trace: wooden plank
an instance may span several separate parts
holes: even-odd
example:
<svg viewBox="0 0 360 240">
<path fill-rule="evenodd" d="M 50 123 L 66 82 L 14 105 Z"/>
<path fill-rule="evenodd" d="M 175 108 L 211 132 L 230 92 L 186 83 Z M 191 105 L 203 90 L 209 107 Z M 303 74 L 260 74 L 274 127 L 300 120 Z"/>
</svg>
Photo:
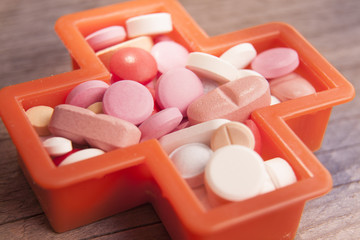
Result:
<svg viewBox="0 0 360 240">
<path fill-rule="evenodd" d="M 341 185 L 335 188 L 328 194 L 320 198 L 308 202 L 305 207 L 296 238 L 294 240 L 306 240 L 310 239 L 325 240 L 331 239 L 332 240 L 358 240 L 360 235 L 360 182 L 358 181 L 348 184 Z"/>
</svg>

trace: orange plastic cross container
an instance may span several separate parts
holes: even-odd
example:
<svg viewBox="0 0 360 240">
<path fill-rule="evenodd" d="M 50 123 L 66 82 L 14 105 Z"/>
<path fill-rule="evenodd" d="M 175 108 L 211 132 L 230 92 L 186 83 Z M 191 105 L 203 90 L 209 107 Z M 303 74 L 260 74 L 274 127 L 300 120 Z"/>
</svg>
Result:
<svg viewBox="0 0 360 240">
<path fill-rule="evenodd" d="M 312 153 L 320 147 L 332 107 L 351 100 L 355 94 L 352 85 L 333 67 L 292 27 L 283 23 L 270 23 L 209 38 L 176 0 L 137 0 L 67 15 L 59 19 L 55 27 L 57 32 L 74 60 L 74 71 L 3 88 L 0 92 L 0 114 L 19 153 L 19 163 L 28 181 L 55 231 L 61 232 L 81 226 L 148 202 L 152 204 L 172 238 L 179 239 L 290 239 L 295 237 L 305 202 L 310 199 L 326 193 L 332 188 L 331 176 Z M 43 147 L 39 138 L 26 117 L 25 110 L 35 105 L 48 105 L 53 107 L 64 102 L 67 95 L 73 87 L 84 81 L 95 79 L 110 82 L 110 75 L 108 71 L 85 40 L 84 36 L 102 28 L 113 25 L 124 25 L 126 18 L 156 12 L 169 12 L 172 17 L 174 30 L 168 35 L 189 50 L 205 52 L 218 56 L 229 48 L 242 42 L 251 42 L 259 52 L 269 48 L 282 46 L 296 49 L 300 58 L 300 65 L 296 71 L 311 82 L 318 92 L 314 94 L 260 109 L 252 113 L 251 117 L 257 124 L 262 134 L 263 144 L 262 156 L 264 160 L 279 156 L 286 159 L 295 171 L 298 181 L 294 184 L 244 201 L 231 203 L 212 208 L 205 207 L 194 192 L 181 177 L 157 141 L 152 140 L 127 148 L 115 150 L 91 159 L 62 167 L 56 167 Z"/>
</svg>

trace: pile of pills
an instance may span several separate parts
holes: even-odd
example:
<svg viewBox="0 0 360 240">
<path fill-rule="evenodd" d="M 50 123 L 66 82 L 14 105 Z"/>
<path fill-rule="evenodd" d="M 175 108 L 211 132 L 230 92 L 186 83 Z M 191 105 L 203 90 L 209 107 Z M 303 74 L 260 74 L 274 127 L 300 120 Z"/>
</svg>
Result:
<svg viewBox="0 0 360 240">
<path fill-rule="evenodd" d="M 255 123 L 249 119 L 250 114 L 257 109 L 288 100 L 315 93 L 315 90 L 308 81 L 295 72 L 300 63 L 298 53 L 291 48 L 281 47 L 269 49 L 258 54 L 252 43 L 241 43 L 227 50 L 220 57 L 200 52 L 190 52 L 183 46 L 172 40 L 167 34 L 173 30 L 171 16 L 167 13 L 152 13 L 127 19 L 125 26 L 111 26 L 89 34 L 85 39 L 96 55 L 108 69 L 112 75 L 110 83 L 98 80 L 89 80 L 78 85 L 69 92 L 64 103 L 53 108 L 46 106 L 34 106 L 26 111 L 29 120 L 38 134 L 42 137 L 44 147 L 55 163 L 59 167 L 103 154 L 114 149 L 126 147 L 151 139 L 158 139 L 179 173 L 192 188 L 206 186 L 209 198 L 215 204 L 230 201 L 239 201 L 295 183 L 296 177 L 290 165 L 284 159 L 276 158 L 264 161 L 261 157 L 261 136 Z"/>
</svg>

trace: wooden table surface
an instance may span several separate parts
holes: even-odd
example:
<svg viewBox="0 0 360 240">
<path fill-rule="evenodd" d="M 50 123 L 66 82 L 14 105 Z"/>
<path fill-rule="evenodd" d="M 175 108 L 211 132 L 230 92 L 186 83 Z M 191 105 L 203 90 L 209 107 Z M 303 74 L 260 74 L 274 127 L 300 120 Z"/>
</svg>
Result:
<svg viewBox="0 0 360 240">
<path fill-rule="evenodd" d="M 354 86 L 356 91 L 360 90 L 360 0 L 308 0 L 296 1 L 282 0 L 276 1 L 260 0 L 256 1 L 238 0 L 180 0 L 182 4 L 203 29 L 211 36 L 236 30 L 272 21 L 282 21 L 291 24 L 307 38 L 319 52 L 325 56 Z M 0 239 L 170 239 L 159 218 L 149 204 L 141 206 L 85 226 L 60 234 L 53 232 L 39 204 L 24 177 L 17 163 L 17 152 L 1 120 L 0 123 Z M 295 239 L 340 239 L 360 239 L 360 109 L 359 96 L 351 102 L 334 108 L 322 146 L 315 154 L 333 176 L 333 190 L 325 196 L 307 202 Z M 63 15 L 87 9 L 120 2 L 116 0 L 105 0 L 101 1 L 73 0 L 52 1 L 46 0 L 0 0 L 0 88 L 11 85 L 65 72 L 71 70 L 69 55 L 53 29 L 56 19 Z"/>
</svg>

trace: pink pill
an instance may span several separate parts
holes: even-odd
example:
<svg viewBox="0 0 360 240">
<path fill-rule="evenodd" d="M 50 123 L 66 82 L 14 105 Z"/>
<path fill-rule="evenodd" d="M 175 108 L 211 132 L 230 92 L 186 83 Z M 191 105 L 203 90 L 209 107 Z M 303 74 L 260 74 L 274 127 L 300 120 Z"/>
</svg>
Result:
<svg viewBox="0 0 360 240">
<path fill-rule="evenodd" d="M 111 115 L 130 122 L 136 125 L 141 123 L 151 115 L 153 111 L 154 107 L 154 100 L 151 94 L 147 88 L 143 85 L 137 82 L 129 80 L 123 80 L 115 83 L 111 85 L 105 93 L 103 99 L 103 109 L 104 113 Z"/>
<path fill-rule="evenodd" d="M 168 108 L 158 112 L 147 119 L 139 126 L 139 128 L 142 134 L 141 135 L 141 141 L 145 141 L 153 138 L 157 139 L 161 137 L 175 129 L 179 124 L 181 121 L 183 117 L 180 111 L 176 108 Z"/>
<path fill-rule="evenodd" d="M 162 108 L 177 107 L 184 116 L 186 115 L 186 112 L 189 105 L 192 102 L 203 94 L 203 86 L 201 80 L 191 71 L 185 68 L 175 68 L 165 73 L 158 79 L 156 87 L 156 100 L 160 107 Z"/>
<path fill-rule="evenodd" d="M 271 94 L 273 95 L 281 101 L 285 101 L 289 100 L 294 99 L 308 95 L 313 94 L 316 92 L 315 88 L 305 79 L 298 74 L 296 73 L 291 73 L 287 75 L 279 78 L 273 79 L 269 82 Z"/>
<path fill-rule="evenodd" d="M 220 86 L 214 90 L 200 97 L 191 103 L 188 108 L 187 113 L 191 126 L 192 125 L 219 118 L 224 118 L 229 120 L 242 122 L 249 118 L 250 114 L 257 109 L 264 107 L 269 106 L 271 101 L 268 81 L 262 77 L 256 76 L 249 76 L 233 81 L 229 82 Z"/>
<path fill-rule="evenodd" d="M 85 82 L 78 85 L 74 88 L 72 90 L 68 95 L 65 102 L 67 104 L 73 105 L 85 108 L 96 102 L 101 102 L 104 94 L 107 89 L 109 86 L 108 84 L 102 81 L 98 80 L 92 80 Z"/>
<path fill-rule="evenodd" d="M 189 53 L 186 48 L 175 42 L 171 41 L 162 41 L 157 43 L 153 46 L 153 47 L 151 51 L 152 56 L 154 57 L 157 63 L 158 69 L 161 73 L 164 73 L 174 68 L 183 67 L 185 67 Z"/>
<path fill-rule="evenodd" d="M 280 48 L 275 48 L 269 49 L 257 55 L 257 57 L 253 60 L 251 64 L 251 68 L 262 75 L 266 78 L 275 78 L 283 76 L 292 72 L 298 67 L 299 63 L 299 59 L 298 55 L 296 51 L 290 48 L 278 47 Z"/>
<path fill-rule="evenodd" d="M 111 27 L 104 28 L 97 31 L 89 35 L 85 38 L 88 43 L 93 49 L 94 51 L 98 51 L 102 49 L 106 48 L 119 43 L 125 40 L 126 37 L 126 33 L 124 27 L 120 26 L 109 26 Z"/>
</svg>

